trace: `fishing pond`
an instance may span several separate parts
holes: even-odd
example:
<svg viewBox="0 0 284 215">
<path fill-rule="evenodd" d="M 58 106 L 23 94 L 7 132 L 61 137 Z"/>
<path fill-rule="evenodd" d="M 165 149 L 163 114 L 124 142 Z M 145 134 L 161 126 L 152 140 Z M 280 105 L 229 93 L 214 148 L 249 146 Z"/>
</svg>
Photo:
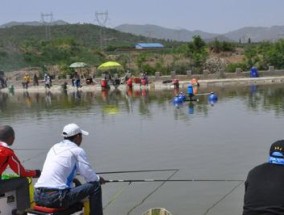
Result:
<svg viewBox="0 0 284 215">
<path fill-rule="evenodd" d="M 21 93 L 0 93 L 0 116 L 1 124 L 9 124 L 15 129 L 16 137 L 13 147 L 26 168 L 33 169 L 41 169 L 49 148 L 54 144 L 62 140 L 61 132 L 64 125 L 73 122 L 78 124 L 83 129 L 89 131 L 89 135 L 83 137 L 82 147 L 86 150 L 90 162 L 94 167 L 105 179 L 114 180 L 131 180 L 126 182 L 114 182 L 103 185 L 103 202 L 105 215 L 139 215 L 151 208 L 164 207 L 174 215 L 240 215 L 242 211 L 245 179 L 249 170 L 259 164 L 267 161 L 269 148 L 272 143 L 284 137 L 284 88 L 281 84 L 273 85 L 229 86 L 211 87 L 199 89 L 197 96 L 198 101 L 190 102 L 185 102 L 179 106 L 173 105 L 172 100 L 176 93 L 173 89 L 156 91 L 150 89 L 126 90 L 112 89 L 108 91 L 86 92 L 79 91 L 60 93 L 54 93 L 50 92 L 40 93 L 26 91 Z M 208 94 L 213 90 L 218 96 L 218 100 L 215 104 L 208 102 Z M 161 181 L 146 181 L 149 179 Z"/>
</svg>

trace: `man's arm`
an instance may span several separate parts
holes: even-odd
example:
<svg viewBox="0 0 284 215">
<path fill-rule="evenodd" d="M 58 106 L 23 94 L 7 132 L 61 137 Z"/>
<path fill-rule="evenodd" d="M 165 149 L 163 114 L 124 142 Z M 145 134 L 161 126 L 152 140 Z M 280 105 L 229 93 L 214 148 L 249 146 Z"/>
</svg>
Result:
<svg viewBox="0 0 284 215">
<path fill-rule="evenodd" d="M 27 170 L 23 167 L 21 163 L 17 157 L 14 152 L 13 152 L 11 156 L 9 156 L 8 160 L 8 164 L 12 170 L 20 176 L 23 177 L 39 177 L 40 173 L 40 171 L 38 170 Z"/>
<path fill-rule="evenodd" d="M 78 170 L 80 174 L 84 177 L 87 182 L 96 181 L 100 181 L 100 178 L 93 169 L 91 165 L 90 165 L 85 152 L 84 150 L 81 150 L 79 154 L 78 155 Z"/>
</svg>

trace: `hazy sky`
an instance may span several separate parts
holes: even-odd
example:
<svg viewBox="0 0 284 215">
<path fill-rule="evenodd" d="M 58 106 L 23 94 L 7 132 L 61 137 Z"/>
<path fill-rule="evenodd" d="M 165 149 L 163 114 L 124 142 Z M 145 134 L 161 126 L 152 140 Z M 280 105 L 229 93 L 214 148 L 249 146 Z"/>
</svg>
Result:
<svg viewBox="0 0 284 215">
<path fill-rule="evenodd" d="M 70 23 L 87 23 L 98 24 L 113 28 L 121 24 L 152 24 L 174 29 L 200 30 L 211 33 L 226 33 L 243 27 L 254 26 L 270 27 L 276 25 L 284 25 L 284 0 L 80 0 L 5 0 L 1 0 L 0 15 L 0 25 L 13 21 L 42 21 L 42 14 L 52 14 L 53 20 L 63 20 Z M 44 16 L 44 20 L 49 23 L 51 16 Z"/>
</svg>

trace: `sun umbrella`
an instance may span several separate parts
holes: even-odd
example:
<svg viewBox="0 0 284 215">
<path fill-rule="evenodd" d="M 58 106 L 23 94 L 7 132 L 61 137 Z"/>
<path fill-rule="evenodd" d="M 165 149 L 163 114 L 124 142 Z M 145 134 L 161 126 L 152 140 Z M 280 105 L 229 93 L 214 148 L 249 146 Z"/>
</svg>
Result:
<svg viewBox="0 0 284 215">
<path fill-rule="evenodd" d="M 87 66 L 87 64 L 83 62 L 75 62 L 73 63 L 68 67 L 73 68 L 82 68 Z"/>
<path fill-rule="evenodd" d="M 123 69 L 122 65 L 117 62 L 113 61 L 109 61 L 107 62 L 106 62 L 102 64 L 98 67 L 98 70 L 102 70 L 117 69 Z"/>
<path fill-rule="evenodd" d="M 82 72 L 81 69 L 87 67 L 87 64 L 83 62 L 76 62 L 72 63 L 69 67 L 75 69 L 76 70 L 80 70 L 78 72 L 80 76 L 82 76 Z"/>
</svg>

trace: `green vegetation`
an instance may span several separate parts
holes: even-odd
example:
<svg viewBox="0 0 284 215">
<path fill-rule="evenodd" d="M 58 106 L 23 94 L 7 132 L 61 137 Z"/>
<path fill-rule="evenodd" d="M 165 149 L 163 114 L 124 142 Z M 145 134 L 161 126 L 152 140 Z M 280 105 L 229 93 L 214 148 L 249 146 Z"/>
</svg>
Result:
<svg viewBox="0 0 284 215">
<path fill-rule="evenodd" d="M 102 63 L 109 60 L 115 60 L 122 64 L 124 68 L 129 70 L 135 74 L 144 71 L 151 75 L 159 72 L 163 75 L 169 75 L 173 70 L 178 74 L 186 74 L 186 71 L 190 70 L 194 73 L 202 73 L 205 68 L 211 72 L 215 72 L 220 69 L 227 72 L 235 72 L 236 68 L 247 70 L 253 66 L 257 66 L 259 70 L 266 69 L 271 65 L 278 69 L 284 69 L 284 40 L 280 40 L 275 42 L 249 43 L 245 44 L 220 41 L 206 42 L 198 35 L 194 36 L 191 42 L 182 42 L 153 39 L 120 32 L 113 29 L 105 28 L 90 24 L 73 24 L 71 25 L 45 26 L 17 26 L 0 29 L 0 69 L 8 72 L 25 68 L 38 68 L 42 71 L 48 70 L 52 67 L 57 67 L 60 75 L 65 75 L 72 72 L 69 67 L 70 64 L 77 61 L 82 61 L 88 64 L 91 69 L 97 67 Z M 137 42 L 150 42 L 164 43 L 165 49 L 149 50 L 135 50 L 134 47 Z M 235 56 L 242 56 L 237 60 L 232 60 Z"/>
<path fill-rule="evenodd" d="M 193 41 L 188 43 L 188 47 L 186 55 L 187 56 L 191 59 L 192 59 L 192 66 L 195 68 L 199 69 L 199 73 L 201 73 L 200 69 L 202 69 L 202 67 L 205 63 L 208 56 L 207 48 L 206 44 L 202 39 L 200 36 L 194 36 L 193 39 Z"/>
<path fill-rule="evenodd" d="M 282 39 L 273 43 L 269 42 L 265 42 L 258 44 L 251 44 L 247 46 L 245 50 L 246 62 L 248 66 L 252 66 L 254 65 L 261 69 L 267 69 L 270 65 L 273 66 L 278 69 L 283 69 L 284 67 L 284 40 Z"/>
</svg>

